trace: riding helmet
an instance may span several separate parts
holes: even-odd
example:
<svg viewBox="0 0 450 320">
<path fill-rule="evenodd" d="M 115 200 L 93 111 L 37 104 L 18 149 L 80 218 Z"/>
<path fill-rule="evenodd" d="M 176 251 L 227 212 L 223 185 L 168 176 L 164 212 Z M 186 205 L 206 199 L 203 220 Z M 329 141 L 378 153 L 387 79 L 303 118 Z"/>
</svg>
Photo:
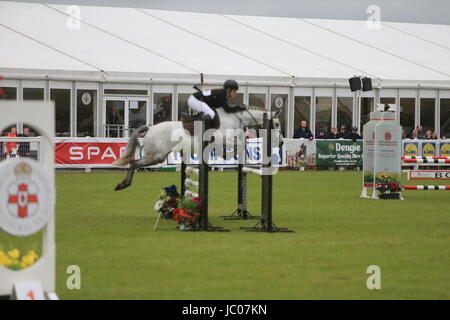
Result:
<svg viewBox="0 0 450 320">
<path fill-rule="evenodd" d="M 239 85 L 238 85 L 237 81 L 233 80 L 226 80 L 223 85 L 224 89 L 238 90 L 239 89 Z"/>
</svg>

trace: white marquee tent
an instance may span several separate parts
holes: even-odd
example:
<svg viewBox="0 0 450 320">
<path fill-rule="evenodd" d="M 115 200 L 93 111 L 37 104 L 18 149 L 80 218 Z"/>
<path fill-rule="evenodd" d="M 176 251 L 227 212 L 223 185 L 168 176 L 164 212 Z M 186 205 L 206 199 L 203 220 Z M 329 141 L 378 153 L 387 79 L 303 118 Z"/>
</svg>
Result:
<svg viewBox="0 0 450 320">
<path fill-rule="evenodd" d="M 313 78 L 348 78 L 355 73 L 385 80 L 439 81 L 443 83 L 450 81 L 450 26 L 383 22 L 379 30 L 367 28 L 366 21 L 324 20 L 239 16 L 162 11 L 143 9 L 81 6 L 79 13 L 80 23 L 79 30 L 70 17 L 69 5 L 23 3 L 1 1 L 0 6 L 0 37 L 3 43 L 0 57 L 2 72 L 8 74 L 28 70 L 48 70 L 48 74 L 58 74 L 70 76 L 72 71 L 82 71 L 92 75 L 104 72 L 107 80 L 110 73 L 112 78 L 118 73 L 127 73 L 131 76 L 146 78 L 151 74 L 220 76 L 220 75 Z"/>
<path fill-rule="evenodd" d="M 233 77 L 250 86 L 305 87 L 348 88 L 348 78 L 354 75 L 368 76 L 374 79 L 374 88 L 426 88 L 443 90 L 444 96 L 450 87 L 450 25 L 441 25 L 383 22 L 380 29 L 370 29 L 364 21 L 282 18 L 208 14 L 129 8 L 81 6 L 75 8 L 65 5 L 12 2 L 0 1 L 0 73 L 6 79 L 22 80 L 85 81 L 104 83 L 160 83 L 184 84 L 199 83 L 202 73 L 206 84 L 218 84 L 226 78 Z M 292 123 L 286 129 L 292 134 Z"/>
</svg>

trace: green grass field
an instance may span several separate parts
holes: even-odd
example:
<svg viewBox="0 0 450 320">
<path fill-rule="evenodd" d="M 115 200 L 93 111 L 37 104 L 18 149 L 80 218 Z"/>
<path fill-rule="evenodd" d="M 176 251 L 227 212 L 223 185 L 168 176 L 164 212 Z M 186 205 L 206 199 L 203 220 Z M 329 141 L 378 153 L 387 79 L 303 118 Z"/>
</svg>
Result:
<svg viewBox="0 0 450 320">
<path fill-rule="evenodd" d="M 224 221 L 218 216 L 231 213 L 236 207 L 236 172 L 210 173 L 210 220 L 213 224 L 231 229 L 230 233 L 196 232 L 181 232 L 176 230 L 175 222 L 161 221 L 159 231 L 152 230 L 156 217 L 153 206 L 161 187 L 179 183 L 179 174 L 172 172 L 138 172 L 131 188 L 118 192 L 113 191 L 115 184 L 123 178 L 124 172 L 97 172 L 89 173 L 57 172 L 57 292 L 61 299 L 450 299 L 450 191 L 404 191 L 405 201 L 359 199 L 361 172 L 351 171 L 340 172 L 321 171 L 309 172 L 283 171 L 274 177 L 274 221 L 277 225 L 294 229 L 295 233 L 277 233 L 273 234 L 245 232 L 238 227 L 254 225 L 255 221 Z M 254 215 L 260 211 L 260 179 L 252 176 L 249 183 L 250 195 L 249 207 Z M 81 290 L 67 290 L 66 285 L 66 267 L 76 264 L 81 268 Z M 381 290 L 369 290 L 365 284 L 370 275 L 365 272 L 369 265 L 378 265 L 381 269 Z"/>
</svg>

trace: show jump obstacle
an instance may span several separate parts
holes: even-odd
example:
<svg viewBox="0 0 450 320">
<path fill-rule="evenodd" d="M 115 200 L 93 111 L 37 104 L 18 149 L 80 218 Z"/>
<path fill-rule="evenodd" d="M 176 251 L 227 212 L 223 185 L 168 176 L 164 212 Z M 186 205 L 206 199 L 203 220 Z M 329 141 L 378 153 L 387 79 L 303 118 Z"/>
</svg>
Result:
<svg viewBox="0 0 450 320">
<path fill-rule="evenodd" d="M 294 232 L 286 228 L 278 227 L 273 223 L 272 215 L 273 175 L 271 171 L 273 155 L 271 136 L 272 138 L 273 119 L 269 119 L 267 113 L 264 113 L 263 122 L 263 129 L 267 130 L 266 142 L 263 141 L 263 146 L 265 143 L 265 148 L 263 147 L 263 163 L 261 168 L 257 169 L 246 166 L 242 166 L 238 172 L 238 184 L 241 183 L 238 187 L 239 192 L 243 192 L 240 198 L 238 195 L 238 211 L 241 207 L 241 213 L 250 216 L 247 210 L 247 174 L 254 174 L 261 177 L 261 215 L 260 220 L 254 227 L 240 227 L 248 231 L 273 232 Z M 265 157 L 268 161 L 264 161 Z"/>
<path fill-rule="evenodd" d="M 407 180 L 450 180 L 450 170 L 407 170 Z M 402 187 L 406 190 L 450 190 L 450 186 L 444 185 L 406 185 Z M 435 160 L 444 161 L 447 159 L 427 159 L 430 160 Z M 403 162 L 410 161 L 414 161 L 411 159 L 404 159 Z M 419 160 L 425 160 L 423 159 L 416 159 Z"/>
<path fill-rule="evenodd" d="M 444 156 L 401 156 L 401 128 L 397 120 L 398 115 L 394 105 L 390 105 L 390 109 L 384 113 L 384 105 L 379 105 L 376 111 L 370 113 L 370 121 L 363 127 L 363 179 L 361 197 L 368 198 L 368 190 L 372 188 L 372 199 L 379 199 L 379 192 L 375 189 L 377 177 L 381 174 L 386 174 L 397 181 L 400 185 L 401 179 L 401 163 L 410 164 L 418 163 L 450 165 L 450 157 Z M 408 180 L 450 180 L 450 171 L 442 170 L 408 170 Z M 404 190 L 450 190 L 450 186 L 440 185 L 406 185 L 401 188 Z M 400 199 L 403 199 L 401 192 Z"/>
<path fill-rule="evenodd" d="M 368 198 L 368 190 L 372 189 L 372 199 L 379 199 L 379 191 L 375 188 L 377 179 L 383 174 L 396 181 L 400 184 L 401 180 L 401 127 L 398 123 L 397 119 L 398 115 L 395 105 L 390 105 L 389 111 L 384 111 L 384 104 L 379 104 L 376 111 L 370 113 L 370 121 L 363 126 L 363 177 L 361 197 Z M 403 200 L 401 192 L 399 198 Z"/>
<path fill-rule="evenodd" d="M 285 228 L 278 227 L 273 223 L 272 216 L 272 193 L 273 189 L 272 178 L 272 144 L 271 140 L 273 125 L 273 119 L 269 119 L 266 112 L 263 119 L 263 129 L 266 129 L 267 137 L 266 146 L 264 150 L 265 156 L 269 161 L 263 161 L 262 168 L 252 168 L 241 163 L 244 161 L 239 161 L 238 170 L 238 209 L 229 216 L 224 216 L 225 219 L 232 220 L 261 219 L 254 227 L 241 227 L 247 231 L 276 232 L 294 232 Z M 230 231 L 219 227 L 214 227 L 208 221 L 208 178 L 209 166 L 206 159 L 201 160 L 197 169 L 189 164 L 189 160 L 182 154 L 181 171 L 181 194 L 187 197 L 200 197 L 202 203 L 201 218 L 201 222 L 200 226 L 192 231 Z M 256 217 L 252 216 L 247 209 L 247 174 L 254 174 L 261 177 L 261 217 Z M 197 154 L 201 155 L 209 142 L 203 140 L 199 142 L 200 147 Z M 201 126 L 203 134 L 204 123 L 200 122 L 196 122 L 196 126 Z M 236 153 L 237 147 L 234 148 Z M 245 157 L 245 153 L 241 156 Z M 197 188 L 197 192 L 193 191 Z"/>
<path fill-rule="evenodd" d="M 25 269 L 14 271 L 0 265 L 0 296 L 9 296 L 16 299 L 58 299 L 55 293 L 55 195 L 54 172 L 54 148 L 52 140 L 54 133 L 54 102 L 18 102 L 0 101 L 0 128 L 4 128 L 19 121 L 37 130 L 41 136 L 39 161 L 28 158 L 14 158 L 5 160 L 0 163 L 0 233 L 6 233 L 5 237 L 11 237 L 10 243 L 14 243 L 13 237 L 30 236 L 43 230 L 43 251 L 41 257 L 32 265 Z"/>
<path fill-rule="evenodd" d="M 208 178 L 209 170 L 208 159 L 203 159 L 203 151 L 208 146 L 208 141 L 204 141 L 204 123 L 201 121 L 196 121 L 194 125 L 200 128 L 198 139 L 200 139 L 198 143 L 198 153 L 200 162 L 197 169 L 191 165 L 191 164 L 186 163 L 191 161 L 191 159 L 186 159 L 184 152 L 181 157 L 181 194 L 187 197 L 200 197 L 201 201 L 200 215 L 201 217 L 200 225 L 192 229 L 192 231 L 216 231 L 227 232 L 228 230 L 221 227 L 212 226 L 209 222 L 208 217 L 208 199 L 209 183 Z M 196 188 L 198 192 L 193 192 L 192 188 Z"/>
</svg>

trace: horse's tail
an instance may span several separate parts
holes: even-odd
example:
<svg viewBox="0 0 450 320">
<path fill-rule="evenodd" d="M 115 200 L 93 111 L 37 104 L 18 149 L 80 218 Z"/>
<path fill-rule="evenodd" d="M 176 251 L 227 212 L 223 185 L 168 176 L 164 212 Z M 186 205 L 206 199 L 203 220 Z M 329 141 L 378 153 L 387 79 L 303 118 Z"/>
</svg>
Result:
<svg viewBox="0 0 450 320">
<path fill-rule="evenodd" d="M 134 157 L 135 151 L 139 143 L 138 139 L 140 133 L 149 130 L 149 126 L 143 125 L 133 132 L 129 139 L 128 143 L 126 147 L 125 151 L 118 160 L 114 161 L 112 164 L 116 166 L 124 166 L 128 164 L 132 161 Z"/>
</svg>

